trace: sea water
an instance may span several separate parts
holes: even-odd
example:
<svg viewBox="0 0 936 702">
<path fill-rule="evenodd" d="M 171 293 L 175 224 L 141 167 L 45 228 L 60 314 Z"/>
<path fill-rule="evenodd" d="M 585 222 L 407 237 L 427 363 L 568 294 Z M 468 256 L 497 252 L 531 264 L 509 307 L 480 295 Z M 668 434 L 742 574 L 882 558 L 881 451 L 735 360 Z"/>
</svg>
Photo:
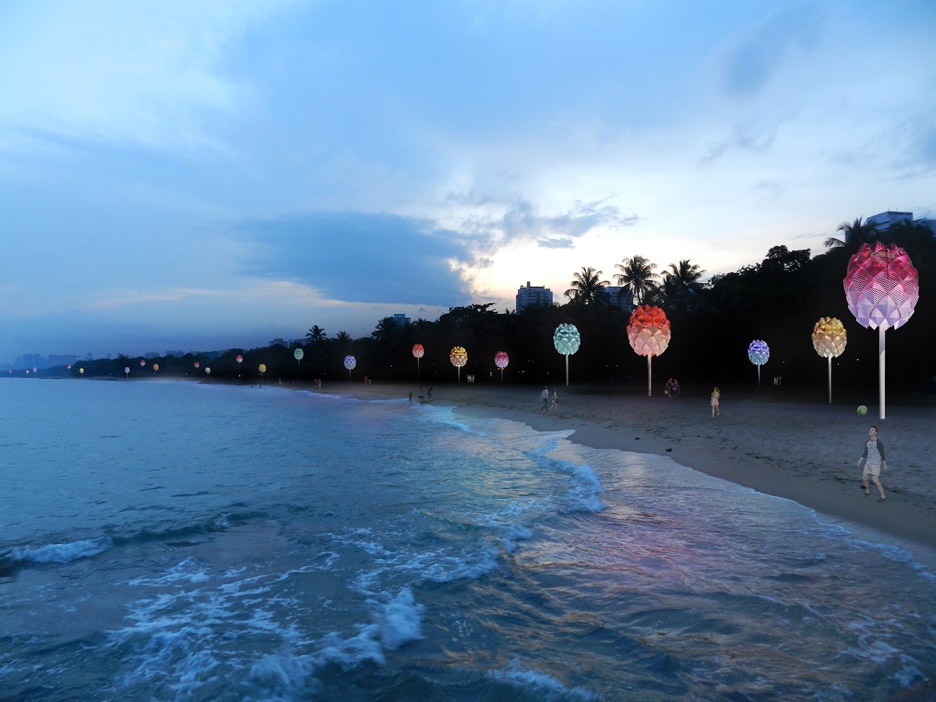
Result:
<svg viewBox="0 0 936 702">
<path fill-rule="evenodd" d="M 297 390 L 174 382 L 23 379 L 0 382 L 0 700 L 514 700 L 878 700 L 936 677 L 936 580 L 930 570 L 901 549 L 861 539 L 800 505 L 705 476 L 662 457 L 587 448 L 570 442 L 568 432 L 540 432 L 510 421 L 460 418 L 447 407 L 397 401 L 367 401 Z"/>
</svg>

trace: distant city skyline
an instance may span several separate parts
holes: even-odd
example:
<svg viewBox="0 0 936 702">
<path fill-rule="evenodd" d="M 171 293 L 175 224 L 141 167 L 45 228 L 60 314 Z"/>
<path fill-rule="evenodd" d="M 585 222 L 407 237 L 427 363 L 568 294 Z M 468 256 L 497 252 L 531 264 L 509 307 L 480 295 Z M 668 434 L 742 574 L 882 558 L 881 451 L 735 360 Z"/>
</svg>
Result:
<svg viewBox="0 0 936 702">
<path fill-rule="evenodd" d="M 779 2 L 756 0 L 691 3 L 511 2 L 308 3 L 301 0 L 109 3 L 40 0 L 0 4 L 0 205 L 4 214 L 0 283 L 0 362 L 26 354 L 139 355 L 159 348 L 216 349 L 260 347 L 270 339 L 302 336 L 311 325 L 361 338 L 394 313 L 433 320 L 453 306 L 493 303 L 499 311 L 514 308 L 517 289 L 527 281 L 552 289 L 558 303 L 576 271 L 591 266 L 610 278 L 621 260 L 639 254 L 663 268 L 687 258 L 711 276 L 759 262 L 774 244 L 820 253 L 841 222 L 892 210 L 936 219 L 936 5 L 931 0 Z"/>
</svg>

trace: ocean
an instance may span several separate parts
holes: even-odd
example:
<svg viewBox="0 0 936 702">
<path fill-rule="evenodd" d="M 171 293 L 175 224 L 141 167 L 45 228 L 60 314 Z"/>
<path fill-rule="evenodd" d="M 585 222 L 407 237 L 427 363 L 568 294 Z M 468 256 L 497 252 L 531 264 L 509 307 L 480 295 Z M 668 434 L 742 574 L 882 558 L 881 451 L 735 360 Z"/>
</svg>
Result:
<svg viewBox="0 0 936 702">
<path fill-rule="evenodd" d="M 703 475 L 663 457 L 588 448 L 569 441 L 569 432 L 539 432 L 517 422 L 459 417 L 448 407 L 397 400 L 371 401 L 292 389 L 165 381 L 8 379 L 0 384 L 0 700 L 337 700 L 348 701 L 881 700 L 936 678 L 936 577 L 907 551 L 857 535 L 802 506 Z"/>
</svg>

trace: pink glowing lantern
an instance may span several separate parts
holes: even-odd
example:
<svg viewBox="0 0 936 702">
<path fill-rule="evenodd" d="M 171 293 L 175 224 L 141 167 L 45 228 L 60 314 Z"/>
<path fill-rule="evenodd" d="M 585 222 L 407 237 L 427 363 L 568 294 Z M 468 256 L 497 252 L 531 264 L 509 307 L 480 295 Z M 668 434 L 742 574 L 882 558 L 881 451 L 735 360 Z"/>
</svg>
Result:
<svg viewBox="0 0 936 702">
<path fill-rule="evenodd" d="M 416 343 L 412 348 L 412 354 L 417 361 L 417 380 L 419 383 L 420 375 L 420 359 L 424 356 L 425 352 L 423 345 Z"/>
<path fill-rule="evenodd" d="M 141 367 L 145 367 L 146 363 L 146 360 L 141 358 L 139 363 Z"/>
<path fill-rule="evenodd" d="M 913 314 L 919 296 L 918 273 L 906 252 L 894 244 L 885 245 L 878 241 L 871 244 L 863 244 L 855 254 L 850 258 L 843 284 L 849 309 L 862 326 L 879 330 L 879 387 L 880 419 L 885 419 L 885 333 L 888 328 L 898 328 L 905 324 Z"/>
<path fill-rule="evenodd" d="M 828 403 L 832 404 L 832 358 L 837 358 L 843 353 L 847 343 L 847 333 L 841 321 L 833 317 L 821 317 L 814 326 L 811 339 L 815 350 L 822 357 L 827 359 L 828 365 Z"/>
<path fill-rule="evenodd" d="M 468 355 L 466 349 L 460 346 L 454 346 L 450 353 L 450 363 L 457 368 L 458 382 L 460 382 L 460 368 L 466 366 L 468 359 Z"/>
<path fill-rule="evenodd" d="M 758 383 L 759 387 L 761 383 L 761 366 L 765 364 L 769 360 L 770 354 L 770 350 L 768 345 L 764 340 L 755 339 L 750 343 L 747 351 L 749 360 L 753 364 L 757 367 Z"/>
<path fill-rule="evenodd" d="M 499 368 L 501 373 L 501 381 L 503 381 L 503 373 L 504 369 L 508 366 L 509 362 L 509 357 L 506 352 L 500 351 L 495 354 L 494 360 L 495 366 Z"/>
<path fill-rule="evenodd" d="M 661 308 L 654 306 L 644 305 L 638 307 L 632 312 L 627 328 L 627 332 L 630 344 L 636 353 L 647 357 L 648 367 L 648 397 L 652 395 L 652 357 L 661 355 L 668 347 L 671 336 L 670 322 Z"/>
<path fill-rule="evenodd" d="M 200 367 L 200 363 L 199 361 L 195 361 L 194 363 L 195 375 L 197 375 Z"/>
<path fill-rule="evenodd" d="M 238 377 L 240 377 L 240 375 L 241 365 L 244 359 L 242 355 L 237 355 L 235 360 L 238 364 Z"/>
</svg>

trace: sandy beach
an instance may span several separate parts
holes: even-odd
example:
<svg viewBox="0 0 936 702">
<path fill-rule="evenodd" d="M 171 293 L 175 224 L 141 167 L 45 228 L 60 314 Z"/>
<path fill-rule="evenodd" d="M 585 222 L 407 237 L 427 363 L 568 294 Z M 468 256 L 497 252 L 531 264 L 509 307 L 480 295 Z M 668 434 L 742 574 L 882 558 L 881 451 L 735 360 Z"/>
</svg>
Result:
<svg viewBox="0 0 936 702">
<path fill-rule="evenodd" d="M 588 446 L 663 455 L 695 470 L 769 494 L 795 501 L 816 511 L 824 521 L 840 524 L 861 538 L 865 529 L 873 530 L 875 539 L 921 552 L 929 563 L 936 552 L 936 405 L 933 397 L 906 395 L 887 399 L 885 420 L 879 420 L 875 394 L 861 393 L 828 404 L 822 392 L 770 387 L 722 388 L 721 415 L 712 419 L 709 403 L 710 388 L 685 388 L 678 399 L 646 395 L 646 386 L 635 385 L 558 387 L 559 412 L 543 413 L 539 386 L 461 383 L 434 386 L 433 403 L 454 407 L 458 415 L 521 421 L 539 430 L 575 430 L 570 439 Z M 861 490 L 857 464 L 870 425 L 877 424 L 886 447 L 888 470 L 882 477 L 888 499 L 879 504 L 873 484 L 870 498 Z M 405 397 L 419 388 L 414 384 L 376 382 L 366 385 L 335 384 L 322 391 L 382 398 Z M 863 400 L 872 410 L 864 417 L 857 414 L 856 407 Z"/>
</svg>

